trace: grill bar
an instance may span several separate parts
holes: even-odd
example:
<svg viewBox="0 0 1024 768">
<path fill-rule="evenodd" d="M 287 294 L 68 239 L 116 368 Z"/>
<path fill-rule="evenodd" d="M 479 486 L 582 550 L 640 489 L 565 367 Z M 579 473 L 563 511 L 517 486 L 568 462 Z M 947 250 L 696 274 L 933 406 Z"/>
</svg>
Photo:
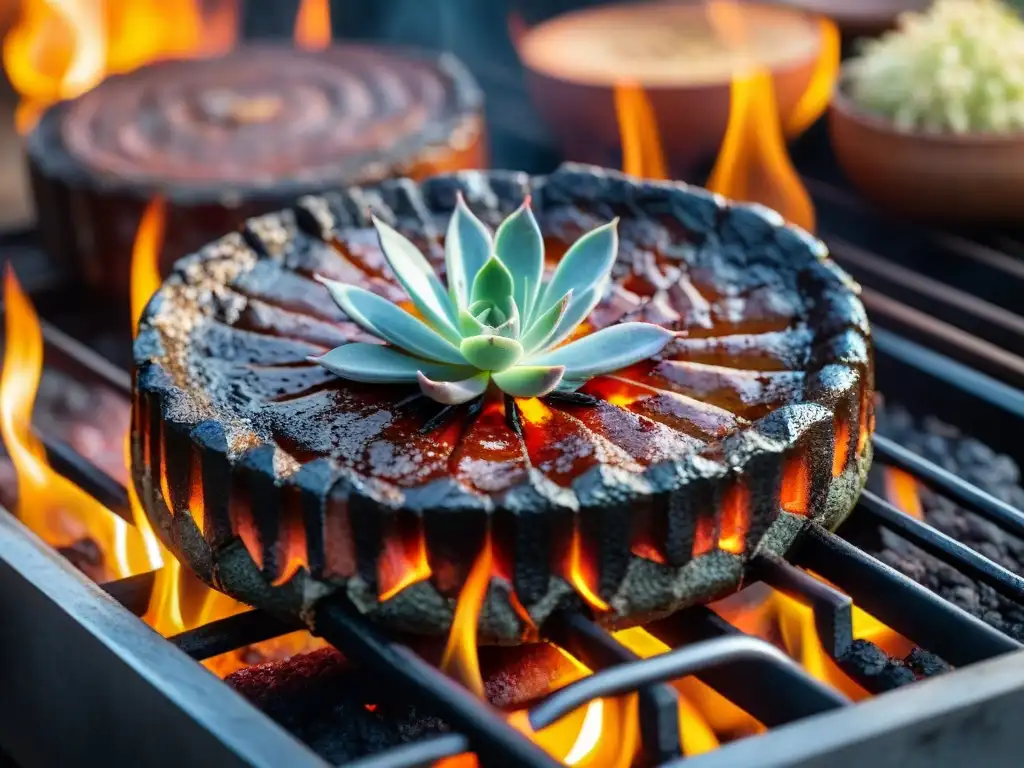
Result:
<svg viewBox="0 0 1024 768">
<path fill-rule="evenodd" d="M 407 695 L 416 699 L 466 735 L 473 749 L 483 761 L 494 765 L 549 766 L 553 768 L 559 764 L 537 745 L 511 727 L 491 708 L 483 704 L 469 692 L 406 647 L 384 638 L 338 599 L 331 598 L 320 602 L 315 619 L 317 631 L 349 659 L 375 675 L 379 675 L 383 683 L 397 686 Z"/>
<path fill-rule="evenodd" d="M 928 553 L 938 557 L 964 574 L 990 586 L 1001 594 L 1020 603 L 1024 603 L 1024 579 L 938 530 L 904 513 L 888 502 L 865 489 L 858 503 L 862 518 L 869 517 L 871 521 L 898 534 Z"/>
<path fill-rule="evenodd" d="M 800 668 L 770 643 L 741 634 L 702 641 L 649 658 L 623 663 L 578 680 L 552 693 L 530 711 L 529 720 L 534 729 L 544 728 L 591 700 L 630 693 L 639 687 L 674 679 L 740 662 L 756 662 L 778 667 Z"/>
<path fill-rule="evenodd" d="M 192 658 L 200 661 L 250 645 L 277 637 L 304 628 L 296 622 L 285 622 L 259 610 L 252 610 L 212 622 L 173 636 L 167 639 Z"/>
<path fill-rule="evenodd" d="M 0 704 L 0 743 L 19 765 L 76 765 L 87 755 L 101 756 L 109 765 L 137 765 L 141 755 L 150 766 L 213 765 L 244 768 L 283 766 L 302 768 L 325 765 L 323 761 L 232 690 L 139 621 L 7 513 L 0 514 L 0 616 L 19 618 L 0 622 L 0 680 L 4 680 Z M 88 702 L 89 712 L 82 713 L 82 702 Z M 46 732 L 60 737 L 43 738 Z"/>
<path fill-rule="evenodd" d="M 421 768 L 431 765 L 437 761 L 469 751 L 469 741 L 460 734 L 451 733 L 443 735 L 431 737 L 346 763 L 344 768 Z"/>
<path fill-rule="evenodd" d="M 133 523 L 127 492 L 124 486 L 114 478 L 107 474 L 64 442 L 40 435 L 40 440 L 45 448 L 48 461 L 54 470 L 78 486 L 96 501 L 128 522 Z"/>
<path fill-rule="evenodd" d="M 835 534 L 809 527 L 792 549 L 792 563 L 819 574 L 849 595 L 858 606 L 916 644 L 936 654 L 955 666 L 963 666 L 1023 648 L 1019 643 L 860 550 Z"/>
<path fill-rule="evenodd" d="M 885 464 L 902 469 L 933 490 L 954 500 L 961 506 L 978 514 L 1012 534 L 1024 538 L 1024 513 L 1003 501 L 964 481 L 949 471 L 882 436 L 875 434 L 873 441 L 876 458 L 880 458 Z"/>
<path fill-rule="evenodd" d="M 546 639 L 565 649 L 596 671 L 611 668 L 619 664 L 637 661 L 640 657 L 617 641 L 605 630 L 576 612 L 562 612 L 547 622 L 542 629 Z M 681 756 L 681 745 L 679 722 L 679 697 L 677 691 L 669 685 L 660 683 L 641 688 L 638 692 L 641 746 L 645 763 L 656 764 Z"/>
<path fill-rule="evenodd" d="M 694 676 L 767 726 L 774 727 L 843 707 L 850 702 L 841 693 L 813 678 L 797 666 L 777 663 L 775 656 L 742 659 L 733 665 L 709 667 L 695 671 Z M 698 606 L 646 625 L 649 632 L 670 647 L 728 637 L 744 637 L 743 633 L 706 607 Z"/>
</svg>

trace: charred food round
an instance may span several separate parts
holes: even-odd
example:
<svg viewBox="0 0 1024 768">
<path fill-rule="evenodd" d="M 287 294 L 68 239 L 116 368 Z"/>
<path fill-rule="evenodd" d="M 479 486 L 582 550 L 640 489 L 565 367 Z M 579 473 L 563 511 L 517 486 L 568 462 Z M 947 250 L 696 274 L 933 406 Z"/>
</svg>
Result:
<svg viewBox="0 0 1024 768">
<path fill-rule="evenodd" d="M 180 262 L 144 314 L 137 342 L 132 441 L 134 482 L 163 541 L 206 582 L 252 604 L 315 621 L 315 602 L 338 589 L 362 612 L 396 630 L 438 634 L 448 631 L 459 592 L 486 545 L 494 564 L 478 628 L 483 642 L 513 643 L 531 639 L 553 610 L 575 603 L 609 626 L 626 626 L 735 591 L 754 552 L 783 555 L 803 525 L 838 525 L 856 501 L 870 460 L 872 373 L 869 330 L 855 284 L 829 259 L 823 244 L 761 207 L 733 204 L 683 184 L 642 182 L 589 166 L 566 165 L 547 178 L 500 172 L 466 172 L 415 183 L 403 179 L 302 200 L 290 211 L 249 220 L 246 237 L 229 235 Z M 559 282 L 582 247 L 591 266 Z M 543 273 L 539 286 L 519 278 Z"/>
</svg>

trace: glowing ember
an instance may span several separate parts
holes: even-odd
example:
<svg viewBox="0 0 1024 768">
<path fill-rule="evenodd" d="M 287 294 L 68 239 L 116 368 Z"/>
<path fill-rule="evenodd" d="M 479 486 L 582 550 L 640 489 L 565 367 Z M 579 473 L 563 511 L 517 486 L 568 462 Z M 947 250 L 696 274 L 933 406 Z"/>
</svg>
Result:
<svg viewBox="0 0 1024 768">
<path fill-rule="evenodd" d="M 329 46 L 332 38 L 329 0 L 302 0 L 296 20 L 294 35 L 294 41 L 297 46 L 309 50 L 321 50 Z"/>
<path fill-rule="evenodd" d="M 106 76 L 130 71 L 146 63 L 160 59 L 209 56 L 224 53 L 233 48 L 236 32 L 237 0 L 216 0 L 212 3 L 199 0 L 116 0 L 98 4 L 95 0 L 23 0 L 18 20 L 4 40 L 3 49 L 4 66 L 13 86 L 22 98 L 16 117 L 17 127 L 22 134 L 32 127 L 42 110 L 57 101 L 78 96 L 102 81 Z"/>
<path fill-rule="evenodd" d="M 786 220 L 814 232 L 815 218 L 813 205 L 789 158 L 780 121 L 771 72 L 748 53 L 746 22 L 742 8 L 735 0 L 712 0 L 707 6 L 709 21 L 722 40 L 734 50 L 744 63 L 741 69 L 734 74 L 731 85 L 730 117 L 720 152 L 707 185 L 709 189 L 732 199 L 761 203 L 779 212 Z M 812 83 L 810 104 L 816 104 L 814 93 L 823 86 Z M 806 122 L 809 108 L 805 108 L 799 119 Z M 829 72 L 818 66 L 818 74 Z"/>
<path fill-rule="evenodd" d="M 919 520 L 923 520 L 923 510 L 918 492 L 918 485 L 916 480 L 909 474 L 899 469 L 891 467 L 883 467 L 883 473 L 886 497 L 892 504 L 905 513 Z"/>
<path fill-rule="evenodd" d="M 746 536 L 750 526 L 750 496 L 749 489 L 743 483 L 737 482 L 724 495 L 721 508 L 721 529 L 718 542 L 719 549 L 736 554 L 742 554 L 746 548 Z"/>
</svg>

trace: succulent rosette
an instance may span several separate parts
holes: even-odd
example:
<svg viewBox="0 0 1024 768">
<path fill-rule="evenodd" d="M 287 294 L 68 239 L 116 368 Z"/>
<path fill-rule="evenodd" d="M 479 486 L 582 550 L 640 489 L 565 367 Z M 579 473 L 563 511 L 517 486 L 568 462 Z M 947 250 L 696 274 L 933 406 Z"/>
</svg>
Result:
<svg viewBox="0 0 1024 768">
<path fill-rule="evenodd" d="M 592 377 L 621 369 L 660 352 L 676 334 L 660 326 L 641 322 L 622 323 L 570 340 L 604 294 L 618 250 L 617 219 L 582 236 L 570 247 L 546 281 L 542 233 L 527 200 L 492 234 L 460 198 L 449 224 L 445 241 L 446 287 L 416 245 L 379 219 L 374 219 L 382 251 L 396 277 L 409 296 L 414 313 L 364 288 L 318 277 L 350 320 L 385 343 L 348 343 L 311 360 L 343 378 L 366 383 L 417 383 L 425 396 L 448 406 L 476 400 L 492 387 L 512 397 L 542 397 L 556 390 L 573 391 Z"/>
</svg>

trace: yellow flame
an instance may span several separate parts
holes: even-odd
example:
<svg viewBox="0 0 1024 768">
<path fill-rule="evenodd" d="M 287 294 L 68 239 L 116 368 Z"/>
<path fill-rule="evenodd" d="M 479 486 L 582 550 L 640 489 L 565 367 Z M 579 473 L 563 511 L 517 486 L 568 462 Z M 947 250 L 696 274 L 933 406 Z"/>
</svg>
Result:
<svg viewBox="0 0 1024 768">
<path fill-rule="evenodd" d="M 13 271 L 8 267 L 4 277 L 5 345 L 3 367 L 0 371 L 0 432 L 16 471 L 18 482 L 17 515 L 26 525 L 52 545 L 64 546 L 86 537 L 91 538 L 109 558 L 105 564 L 112 578 L 125 577 L 132 572 L 127 552 L 142 546 L 137 533 L 120 517 L 104 507 L 49 466 L 43 446 L 32 431 L 31 416 L 42 373 L 44 344 L 40 324 L 32 304 L 21 288 Z"/>
<path fill-rule="evenodd" d="M 309 50 L 322 50 L 330 46 L 332 38 L 329 0 L 302 0 L 296 20 L 294 32 L 294 41 L 297 47 Z"/>
<path fill-rule="evenodd" d="M 456 679 L 482 699 L 485 695 L 484 685 L 480 671 L 477 644 L 478 619 L 486 597 L 492 571 L 493 559 L 491 540 L 488 534 L 459 596 L 451 628 L 441 664 L 442 670 Z"/>
<path fill-rule="evenodd" d="M 137 333 L 139 321 L 146 306 L 161 284 L 159 264 L 165 236 L 166 216 L 166 204 L 163 198 L 155 197 L 147 205 L 142 214 L 133 246 L 131 262 L 130 293 L 132 328 L 133 336 Z"/>
<path fill-rule="evenodd" d="M 627 174 L 643 178 L 662 180 L 669 178 L 654 111 L 643 88 L 636 83 L 617 83 L 614 88 L 614 100 L 621 141 L 623 171 Z"/>
<path fill-rule="evenodd" d="M 714 192 L 733 199 L 761 203 L 779 212 L 786 220 L 814 232 L 815 214 L 810 197 L 792 165 L 786 146 L 778 111 L 772 74 L 759 62 L 748 57 L 746 21 L 740 5 L 734 0 L 713 0 L 707 4 L 708 20 L 722 39 L 745 59 L 740 71 L 734 73 L 730 91 L 730 116 L 722 146 L 707 185 Z"/>
<path fill-rule="evenodd" d="M 233 48 L 237 25 L 237 0 L 22 0 L 18 19 L 3 41 L 4 69 L 21 99 L 16 115 L 16 127 L 23 133 L 31 129 L 44 109 L 55 102 L 76 97 L 98 84 L 108 75 L 127 72 L 149 62 L 164 58 L 217 55 Z"/>
<path fill-rule="evenodd" d="M 823 17 L 819 20 L 821 44 L 817 60 L 807 88 L 785 120 L 785 132 L 787 136 L 794 137 L 803 133 L 821 116 L 828 105 L 839 73 L 841 53 L 841 41 L 839 29 L 833 20 Z"/>
</svg>

